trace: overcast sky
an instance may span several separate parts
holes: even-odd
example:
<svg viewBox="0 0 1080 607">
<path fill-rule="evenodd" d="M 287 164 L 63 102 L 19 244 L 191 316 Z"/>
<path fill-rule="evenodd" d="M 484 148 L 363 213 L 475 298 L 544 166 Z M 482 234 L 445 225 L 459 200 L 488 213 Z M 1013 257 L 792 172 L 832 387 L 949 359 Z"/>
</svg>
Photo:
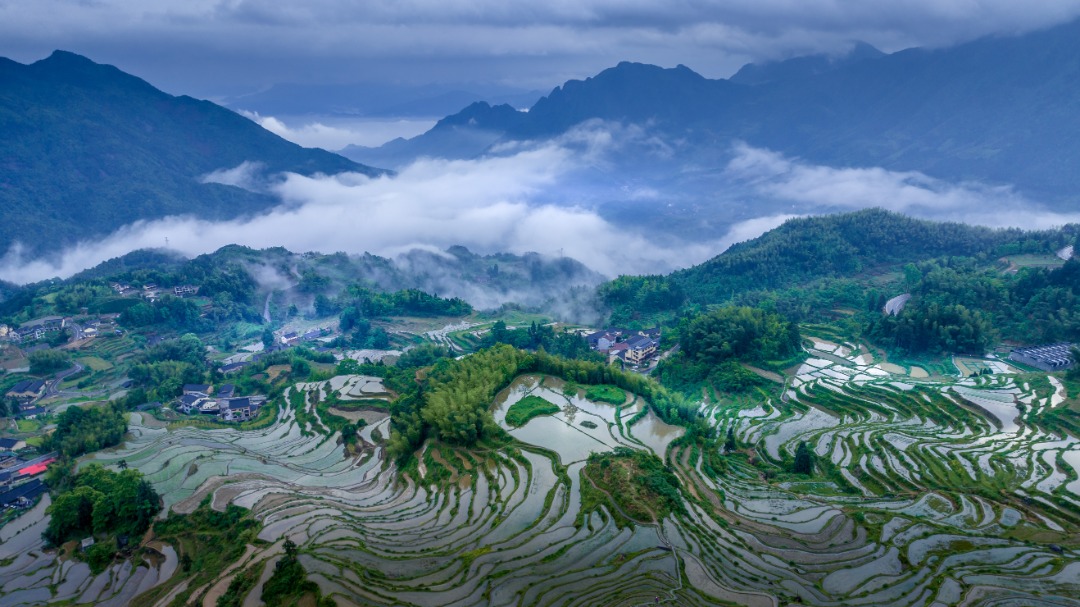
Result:
<svg viewBox="0 0 1080 607">
<path fill-rule="evenodd" d="M 727 77 L 746 62 L 842 48 L 854 40 L 864 40 L 889 52 L 912 46 L 943 46 L 994 33 L 1013 33 L 1060 23 L 1080 16 L 1080 0 L 561 0 L 522 2 L 502 0 L 308 0 L 292 3 L 270 0 L 0 0 L 0 54 L 24 63 L 43 58 L 56 48 L 74 51 L 141 76 L 169 92 L 212 98 L 247 92 L 278 82 L 502 83 L 545 91 L 570 78 L 585 78 L 624 59 L 672 66 L 682 63 L 709 77 Z"/>
</svg>

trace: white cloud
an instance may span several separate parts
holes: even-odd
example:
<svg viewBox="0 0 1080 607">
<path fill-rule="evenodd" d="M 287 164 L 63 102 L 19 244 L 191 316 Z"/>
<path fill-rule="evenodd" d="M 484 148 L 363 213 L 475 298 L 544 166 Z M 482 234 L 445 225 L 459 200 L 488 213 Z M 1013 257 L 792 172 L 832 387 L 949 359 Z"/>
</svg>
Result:
<svg viewBox="0 0 1080 607">
<path fill-rule="evenodd" d="M 283 119 L 273 116 L 262 116 L 256 112 L 242 111 L 240 113 L 272 132 L 285 139 L 304 147 L 316 147 L 328 150 L 339 150 L 349 145 L 357 145 L 375 147 L 399 137 L 410 138 L 429 130 L 435 123 L 435 119 L 389 119 L 381 120 L 373 119 L 353 120 L 334 117 L 301 117 L 294 119 Z M 289 126 L 286 122 L 293 122 L 294 126 Z"/>
<path fill-rule="evenodd" d="M 265 166 L 259 162 L 246 161 L 235 167 L 216 170 L 199 178 L 200 182 L 233 186 L 249 190 L 256 190 L 260 189 L 261 174 Z"/>
<path fill-rule="evenodd" d="M 614 129 L 605 135 L 596 123 L 565 138 L 574 145 L 556 143 L 537 144 L 508 155 L 468 161 L 420 160 L 393 177 L 370 178 L 359 174 L 307 177 L 290 173 L 266 186 L 286 203 L 261 216 L 215 223 L 186 216 L 132 224 L 103 239 L 80 243 L 54 260 L 24 260 L 16 249 L 0 261 L 0 278 L 19 283 L 69 275 L 135 249 L 160 247 L 168 240 L 170 247 L 191 257 L 232 243 L 258 247 L 283 246 L 295 251 L 374 253 L 390 257 L 415 248 L 444 248 L 460 243 L 480 253 L 503 251 L 568 256 L 605 275 L 665 272 L 697 263 L 717 254 L 734 241 L 753 237 L 783 221 L 784 217 L 757 219 L 735 226 L 727 235 L 709 242 L 663 244 L 644 234 L 613 226 L 593 211 L 574 204 L 573 193 L 560 191 L 561 182 L 586 159 L 599 163 L 604 150 L 617 149 L 625 131 Z M 218 181 L 250 181 L 252 164 L 214 173 Z M 560 204 L 536 204 L 534 199 L 557 200 Z"/>
<path fill-rule="evenodd" d="M 1008 186 L 990 186 L 975 182 L 953 183 L 931 177 L 916 171 L 892 171 L 877 167 L 855 168 L 838 168 L 811 164 L 786 157 L 779 153 L 738 143 L 733 149 L 734 156 L 725 169 L 726 174 L 735 181 L 747 184 L 760 195 L 776 199 L 792 201 L 810 212 L 820 212 L 877 207 L 931 219 L 956 221 L 992 227 L 1017 227 L 1027 229 L 1042 229 L 1080 222 L 1080 213 L 1062 213 L 1044 209 L 1037 203 L 1027 199 Z"/>
</svg>

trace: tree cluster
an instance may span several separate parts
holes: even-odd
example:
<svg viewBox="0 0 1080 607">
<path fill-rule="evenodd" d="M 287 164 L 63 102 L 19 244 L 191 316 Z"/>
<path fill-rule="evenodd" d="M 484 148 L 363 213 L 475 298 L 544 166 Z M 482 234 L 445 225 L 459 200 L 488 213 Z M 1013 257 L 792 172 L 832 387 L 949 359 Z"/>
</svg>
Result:
<svg viewBox="0 0 1080 607">
<path fill-rule="evenodd" d="M 141 388 L 149 400 L 167 401 L 180 395 L 184 384 L 200 383 L 205 379 L 207 370 L 204 345 L 198 337 L 189 333 L 177 339 L 165 340 L 147 350 L 129 369 L 129 376 L 136 388 Z"/>
<path fill-rule="evenodd" d="M 589 360 L 598 362 L 603 360 L 603 355 L 591 350 L 586 339 L 580 334 L 563 331 L 555 331 L 553 326 L 539 325 L 534 321 L 526 328 L 508 329 L 506 323 L 500 320 L 495 323 L 492 328 L 481 340 L 481 348 L 490 347 L 497 344 L 506 344 L 522 350 L 536 350 L 541 348 L 551 354 L 571 359 Z"/>
<path fill-rule="evenodd" d="M 121 534 L 136 537 L 140 536 L 148 529 L 153 518 L 160 509 L 159 497 L 149 482 L 143 479 L 140 473 L 131 469 L 115 472 L 96 464 L 90 464 L 71 479 L 71 485 L 61 490 L 47 511 L 51 516 L 43 536 L 46 541 L 55 546 L 69 540 L 78 540 L 90 535 L 101 537 Z"/>
<path fill-rule="evenodd" d="M 122 409 L 113 404 L 86 408 L 71 406 L 57 416 L 55 431 L 45 437 L 41 448 L 44 452 L 55 451 L 65 458 L 73 459 L 81 455 L 119 444 L 128 430 Z"/>
<path fill-rule="evenodd" d="M 71 359 L 69 353 L 63 350 L 49 349 L 34 352 L 29 355 L 29 372 L 34 375 L 45 376 L 63 370 L 68 369 L 71 365 Z"/>
</svg>

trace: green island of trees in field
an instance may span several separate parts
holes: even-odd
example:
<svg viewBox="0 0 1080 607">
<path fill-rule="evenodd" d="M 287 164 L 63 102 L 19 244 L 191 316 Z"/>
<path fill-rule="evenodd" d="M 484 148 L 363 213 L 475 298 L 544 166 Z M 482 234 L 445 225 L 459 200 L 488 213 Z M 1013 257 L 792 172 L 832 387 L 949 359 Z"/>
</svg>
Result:
<svg viewBox="0 0 1080 607">
<path fill-rule="evenodd" d="M 650 452 L 623 447 L 617 447 L 611 452 L 591 454 L 582 470 L 582 514 L 594 511 L 603 503 L 613 503 L 614 507 L 609 509 L 621 525 L 626 523 L 621 517 L 628 518 L 630 522 L 649 523 L 661 520 L 670 514 L 686 512 L 677 478 L 656 455 Z"/>
<path fill-rule="evenodd" d="M 506 422 L 510 425 L 516 427 L 522 426 L 532 419 L 539 416 L 553 414 L 560 411 L 560 407 L 536 395 L 527 395 L 517 402 L 510 406 L 506 413 Z"/>
<path fill-rule="evenodd" d="M 626 395 L 625 391 L 615 386 L 607 385 L 591 385 L 586 388 L 585 396 L 587 400 L 598 402 L 603 402 L 615 405 L 622 405 L 626 399 Z"/>
<path fill-rule="evenodd" d="M 789 321 L 779 314 L 755 308 L 742 306 L 718 308 L 705 314 L 684 318 L 678 329 L 680 351 L 675 355 L 659 363 L 655 373 L 663 385 L 687 394 L 699 393 L 702 386 L 707 385 L 726 393 L 741 393 L 769 382 L 743 367 L 739 362 L 764 363 L 786 362 L 800 353 L 801 338 L 797 324 Z"/>
<path fill-rule="evenodd" d="M 118 550 L 118 538 L 125 537 L 137 542 L 146 531 L 160 508 L 159 497 L 149 482 L 143 479 L 141 474 L 135 470 L 111 471 L 97 464 L 92 463 L 57 487 L 58 493 L 47 511 L 51 516 L 42 537 L 50 544 L 56 547 L 69 540 L 79 540 L 93 536 L 97 541 L 84 555 L 95 574 L 103 571 Z"/>
</svg>

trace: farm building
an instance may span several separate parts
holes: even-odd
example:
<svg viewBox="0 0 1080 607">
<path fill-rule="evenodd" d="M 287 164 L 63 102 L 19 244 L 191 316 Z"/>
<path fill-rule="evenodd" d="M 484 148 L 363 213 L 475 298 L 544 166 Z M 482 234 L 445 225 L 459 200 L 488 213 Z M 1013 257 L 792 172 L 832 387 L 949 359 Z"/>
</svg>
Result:
<svg viewBox="0 0 1080 607">
<path fill-rule="evenodd" d="M 1014 349 L 1010 354 L 1009 358 L 1014 361 L 1052 372 L 1070 368 L 1075 362 L 1072 357 L 1071 349 L 1074 345 L 1067 343 L 1059 343 L 1057 344 L 1045 345 Z"/>
</svg>

